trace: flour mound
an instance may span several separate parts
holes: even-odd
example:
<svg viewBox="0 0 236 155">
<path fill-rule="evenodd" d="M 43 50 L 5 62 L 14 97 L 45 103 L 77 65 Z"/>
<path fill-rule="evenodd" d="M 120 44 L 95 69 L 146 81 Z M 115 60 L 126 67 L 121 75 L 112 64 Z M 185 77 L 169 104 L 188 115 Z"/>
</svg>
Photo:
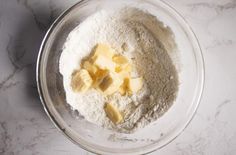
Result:
<svg viewBox="0 0 236 155">
<path fill-rule="evenodd" d="M 178 90 L 178 75 L 170 55 L 171 50 L 175 50 L 176 47 L 172 32 L 169 28 L 164 26 L 162 22 L 158 21 L 155 17 L 148 13 L 138 9 L 132 8 L 122 8 L 124 9 L 114 11 L 110 10 L 104 10 L 96 13 L 88 18 L 84 21 L 70 33 L 64 45 L 63 51 L 60 60 L 60 72 L 63 76 L 63 82 L 66 94 L 66 101 L 71 107 L 79 112 L 88 121 L 103 127 L 127 133 L 133 132 L 140 128 L 141 128 L 156 120 L 166 112 L 172 105 L 176 97 Z M 93 89 L 83 94 L 73 92 L 70 84 L 72 71 L 80 68 L 80 64 L 82 60 L 89 55 L 93 47 L 99 43 L 103 43 L 108 44 L 119 53 L 131 59 L 135 69 L 132 73 L 132 77 L 144 77 L 144 85 L 141 91 L 131 96 L 121 96 L 118 92 L 111 96 L 106 97 Z M 111 102 L 117 106 L 124 115 L 125 122 L 116 126 L 107 118 L 103 108 L 105 103 L 106 102 Z"/>
</svg>

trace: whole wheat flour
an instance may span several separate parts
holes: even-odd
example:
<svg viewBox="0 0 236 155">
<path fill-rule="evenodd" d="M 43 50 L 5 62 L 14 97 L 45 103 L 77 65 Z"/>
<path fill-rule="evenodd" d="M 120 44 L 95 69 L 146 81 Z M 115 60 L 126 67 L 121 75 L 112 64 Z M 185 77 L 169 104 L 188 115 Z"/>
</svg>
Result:
<svg viewBox="0 0 236 155">
<path fill-rule="evenodd" d="M 66 96 L 67 103 L 74 109 L 76 109 L 88 121 L 103 127 L 127 133 L 133 132 L 156 120 L 166 112 L 172 105 L 176 97 L 178 90 L 178 74 L 170 56 L 170 51 L 176 48 L 173 34 L 169 28 L 165 26 L 153 16 L 146 12 L 133 8 L 124 8 L 118 11 L 104 10 L 96 13 L 88 18 L 84 21 L 70 33 L 64 46 L 60 61 L 60 72 L 63 76 L 63 80 Z M 132 60 L 135 68 L 133 72 L 133 76 L 142 76 L 144 79 L 144 85 L 141 91 L 131 96 L 122 96 L 118 93 L 108 97 L 106 97 L 93 89 L 83 94 L 73 92 L 70 83 L 73 71 L 80 68 L 81 60 L 88 56 L 93 48 L 98 43 L 106 43 L 116 50 L 117 53 L 121 53 Z M 118 125 L 114 125 L 106 116 L 104 109 L 105 102 L 111 102 L 117 106 L 121 110 L 124 115 L 124 122 Z"/>
</svg>

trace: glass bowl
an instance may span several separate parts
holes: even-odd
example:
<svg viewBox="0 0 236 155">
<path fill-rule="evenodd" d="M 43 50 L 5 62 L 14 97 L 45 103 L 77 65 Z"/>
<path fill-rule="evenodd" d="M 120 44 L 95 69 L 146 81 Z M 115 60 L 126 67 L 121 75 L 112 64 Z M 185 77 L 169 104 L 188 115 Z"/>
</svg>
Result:
<svg viewBox="0 0 236 155">
<path fill-rule="evenodd" d="M 145 154 L 161 148 L 177 137 L 185 128 L 191 120 L 195 113 L 199 104 L 204 84 L 204 63 L 200 47 L 197 38 L 190 27 L 178 12 L 164 2 L 156 0 L 121 0 L 117 1 L 105 0 L 82 0 L 64 12 L 52 25 L 48 31 L 42 43 L 38 57 L 37 68 L 37 79 L 38 89 L 42 103 L 47 114 L 55 125 L 62 133 L 76 144 L 89 151 L 99 154 Z M 119 133 L 102 128 L 88 122 L 76 111 L 71 111 L 65 100 L 65 94 L 63 86 L 62 77 L 59 72 L 59 60 L 62 50 L 63 45 L 70 31 L 80 24 L 87 17 L 96 12 L 102 9 L 117 7 L 122 7 L 129 6 L 147 10 L 165 24 L 171 28 L 174 33 L 179 50 L 178 54 L 180 58 L 179 64 L 175 64 L 180 66 L 179 75 L 180 85 L 178 95 L 176 100 L 172 107 L 160 118 L 150 125 L 132 134 Z"/>
</svg>

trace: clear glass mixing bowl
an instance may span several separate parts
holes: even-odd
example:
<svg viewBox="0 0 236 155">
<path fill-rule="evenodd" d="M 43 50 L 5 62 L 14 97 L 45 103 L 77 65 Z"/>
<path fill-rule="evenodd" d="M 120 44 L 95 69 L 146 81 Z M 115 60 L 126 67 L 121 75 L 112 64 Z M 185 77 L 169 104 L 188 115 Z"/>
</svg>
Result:
<svg viewBox="0 0 236 155">
<path fill-rule="evenodd" d="M 63 132 L 65 136 L 86 150 L 100 154 L 143 154 L 151 152 L 164 146 L 173 140 L 181 133 L 191 120 L 199 104 L 204 84 L 204 66 L 203 59 L 200 47 L 196 37 L 190 27 L 182 17 L 173 8 L 161 1 L 155 0 L 107 0 L 83 0 L 70 8 L 66 11 L 52 24 L 45 37 L 41 46 L 37 64 L 37 80 L 40 97 L 45 110 L 50 118 L 57 128 Z M 175 34 L 175 37 L 178 44 L 181 60 L 179 65 L 181 69 L 179 73 L 180 83 L 179 93 L 175 102 L 168 112 L 163 115 L 160 119 L 145 128 L 138 131 L 133 134 L 123 134 L 107 130 L 92 124 L 86 121 L 75 111 L 71 111 L 65 100 L 65 96 L 62 81 L 62 77 L 59 72 L 59 60 L 62 47 L 69 32 L 79 24 L 87 17 L 96 12 L 103 9 L 123 6 L 128 6 L 145 9 L 150 12 L 166 25 L 170 27 Z"/>
</svg>

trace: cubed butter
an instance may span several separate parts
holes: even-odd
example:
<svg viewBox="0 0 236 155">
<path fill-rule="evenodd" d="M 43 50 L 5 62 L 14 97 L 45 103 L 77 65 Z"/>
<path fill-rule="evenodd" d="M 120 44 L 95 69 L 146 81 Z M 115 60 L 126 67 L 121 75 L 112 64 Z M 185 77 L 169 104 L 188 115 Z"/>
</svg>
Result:
<svg viewBox="0 0 236 155">
<path fill-rule="evenodd" d="M 91 86 L 93 82 L 93 81 L 87 70 L 83 69 L 82 69 L 78 71 L 77 71 L 74 73 L 73 73 L 72 77 L 71 86 L 73 90 L 73 91 L 78 92 L 84 92 L 88 90 Z"/>
<path fill-rule="evenodd" d="M 95 74 L 94 79 L 94 83 L 93 85 L 96 89 L 98 87 L 103 80 L 109 73 L 109 71 L 107 70 L 101 70 L 99 68 Z"/>
<path fill-rule="evenodd" d="M 126 69 L 131 68 L 131 66 L 128 59 L 124 56 L 120 55 L 115 55 L 113 58 L 113 62 L 117 63 L 116 64 L 116 66 L 115 71 L 118 72 L 122 71 L 123 70 L 128 70 Z"/>
<path fill-rule="evenodd" d="M 109 45 L 103 44 L 98 44 L 94 49 L 93 55 L 81 64 L 82 69 L 80 71 L 76 71 L 72 76 L 71 86 L 74 91 L 79 92 L 84 92 L 88 90 L 91 86 L 101 92 L 105 95 L 110 95 L 118 91 L 121 95 L 125 95 L 127 93 L 131 94 L 138 92 L 142 88 L 143 84 L 142 78 L 131 78 L 132 65 L 127 57 L 120 55 L 114 55 L 115 53 L 113 49 Z"/>
<path fill-rule="evenodd" d="M 99 68 L 104 70 L 106 69 L 110 71 L 114 71 L 115 70 L 115 66 L 116 66 L 114 62 L 110 59 L 109 59 L 102 55 L 99 55 L 95 57 L 93 61 L 93 64 Z"/>
<path fill-rule="evenodd" d="M 109 45 L 105 44 L 97 44 L 94 50 L 93 58 L 98 56 L 101 55 L 108 58 L 108 59 L 112 59 L 112 56 L 113 58 L 115 52 L 114 51 Z"/>
<path fill-rule="evenodd" d="M 127 89 L 127 85 L 125 81 L 125 79 L 123 83 L 120 87 L 119 90 L 119 92 L 122 96 L 126 94 Z"/>
<path fill-rule="evenodd" d="M 127 81 L 127 87 L 129 91 L 129 93 L 132 93 L 130 94 L 138 92 L 142 87 L 143 85 L 143 79 L 141 78 L 129 78 Z"/>
<path fill-rule="evenodd" d="M 114 62 L 120 65 L 125 65 L 129 63 L 128 59 L 124 56 L 122 55 L 116 55 L 112 58 Z"/>
<path fill-rule="evenodd" d="M 132 70 L 132 66 L 133 65 L 129 64 L 125 66 L 123 70 L 125 70 L 125 71 L 130 73 Z"/>
<path fill-rule="evenodd" d="M 92 76 L 96 76 L 95 75 L 97 71 L 98 70 L 96 66 L 92 65 L 89 61 L 85 61 L 83 64 L 83 68 L 87 70 Z"/>
<path fill-rule="evenodd" d="M 129 64 L 124 68 L 120 68 L 118 71 L 116 67 L 116 71 L 120 77 L 121 78 L 123 79 L 131 77 L 130 76 L 130 75 L 132 68 L 130 64 Z"/>
<path fill-rule="evenodd" d="M 100 86 L 98 86 L 101 91 L 106 95 L 110 95 L 119 90 L 119 89 L 123 82 L 117 74 L 112 72 L 108 72 L 110 73 L 105 77 L 103 79 L 99 85 Z"/>
<path fill-rule="evenodd" d="M 122 122 L 123 121 L 123 117 L 121 113 L 119 112 L 118 108 L 113 105 L 110 103 L 106 103 L 104 108 L 105 112 L 106 113 L 108 118 L 115 124 L 118 124 Z"/>
</svg>

